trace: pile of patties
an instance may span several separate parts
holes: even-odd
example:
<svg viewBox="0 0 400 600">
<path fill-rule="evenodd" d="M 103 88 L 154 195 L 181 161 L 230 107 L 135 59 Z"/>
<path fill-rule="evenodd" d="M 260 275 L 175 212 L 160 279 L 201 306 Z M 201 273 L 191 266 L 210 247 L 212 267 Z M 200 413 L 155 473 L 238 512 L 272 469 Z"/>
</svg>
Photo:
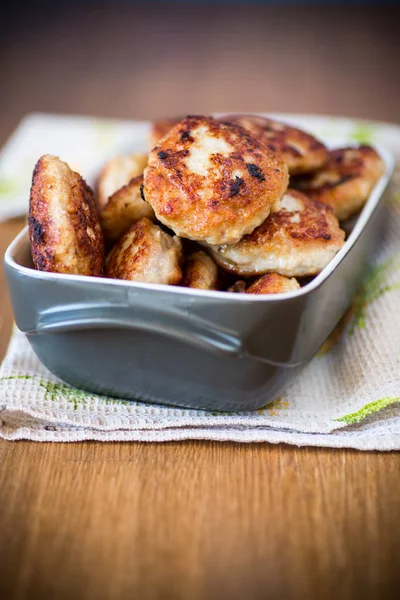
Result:
<svg viewBox="0 0 400 600">
<path fill-rule="evenodd" d="M 345 234 L 339 223 L 357 214 L 366 202 L 374 185 L 384 172 L 383 161 L 373 148 L 367 146 L 342 148 L 329 152 L 321 142 L 301 130 L 262 116 L 250 115 L 228 115 L 221 117 L 189 116 L 180 120 L 165 120 L 154 123 L 150 135 L 150 153 L 112 157 L 99 174 L 95 195 L 82 178 L 57 157 L 46 155 L 40 158 L 34 170 L 30 197 L 29 224 L 32 257 L 35 268 L 43 271 L 94 276 L 203 289 L 255 294 L 270 294 L 294 291 L 324 268 L 344 244 Z"/>
</svg>

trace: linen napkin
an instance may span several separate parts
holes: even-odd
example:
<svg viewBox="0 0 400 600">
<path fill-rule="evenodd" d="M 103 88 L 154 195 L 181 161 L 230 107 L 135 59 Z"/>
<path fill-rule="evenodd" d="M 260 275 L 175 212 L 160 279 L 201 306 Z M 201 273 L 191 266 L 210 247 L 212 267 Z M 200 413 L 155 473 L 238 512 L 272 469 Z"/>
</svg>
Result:
<svg viewBox="0 0 400 600">
<path fill-rule="evenodd" d="M 400 176 L 396 172 L 391 200 L 386 207 L 386 231 L 367 278 L 346 315 L 316 356 L 297 379 L 278 400 L 255 412 L 229 413 L 195 410 L 108 398 L 76 389 L 58 380 L 39 362 L 22 333 L 15 329 L 7 354 L 0 369 L 0 436 L 10 440 L 65 441 L 95 440 L 106 441 L 165 441 L 193 439 L 245 442 L 264 442 L 333 447 L 346 447 L 364 450 L 400 450 Z M 306 128 L 321 137 L 329 137 L 330 128 L 343 139 L 380 143 L 387 146 L 400 158 L 400 128 L 386 124 L 362 123 L 348 120 L 280 115 L 280 117 Z M 49 137 L 75 120 L 75 127 L 83 125 L 79 119 L 64 117 L 56 124 L 58 117 L 36 117 L 34 127 L 50 118 Z M 106 147 L 110 155 L 122 150 L 115 139 L 125 139 L 122 133 L 114 132 L 113 143 Z M 38 153 L 53 152 L 68 161 L 68 153 L 49 148 Z M 113 127 L 125 129 L 128 125 L 113 122 Z M 146 127 L 139 123 L 139 130 L 146 136 Z M 19 145 L 14 145 L 14 161 Z M 81 161 L 89 169 L 82 154 Z M 136 125 L 129 124 L 132 133 Z M 26 130 L 20 141 L 26 139 Z"/>
</svg>

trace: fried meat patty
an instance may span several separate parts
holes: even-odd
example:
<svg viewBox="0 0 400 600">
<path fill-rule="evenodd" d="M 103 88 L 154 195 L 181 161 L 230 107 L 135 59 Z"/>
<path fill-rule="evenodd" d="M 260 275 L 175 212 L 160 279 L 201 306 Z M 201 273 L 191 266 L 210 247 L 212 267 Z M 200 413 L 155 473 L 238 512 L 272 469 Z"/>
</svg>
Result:
<svg viewBox="0 0 400 600">
<path fill-rule="evenodd" d="M 34 169 L 30 196 L 28 221 L 32 259 L 36 269 L 50 272 L 97 276 L 102 274 L 104 259 L 104 243 L 97 210 L 92 191 L 79 174 L 71 170 L 68 165 L 57 157 L 50 155 L 43 155 L 38 161 Z"/>
<path fill-rule="evenodd" d="M 126 185 L 134 178 L 143 174 L 144 169 L 147 165 L 148 155 L 144 153 L 137 153 L 128 155 L 121 155 L 113 157 L 105 164 L 100 173 L 97 181 L 96 190 L 96 201 L 100 210 L 105 206 L 111 195 L 122 187 Z"/>
<path fill-rule="evenodd" d="M 180 284 L 181 286 L 198 289 L 215 290 L 217 289 L 218 279 L 218 267 L 210 256 L 203 251 L 192 252 L 186 260 L 183 272 L 183 278 Z"/>
<path fill-rule="evenodd" d="M 327 160 L 328 156 L 328 150 L 321 142 L 311 135 L 299 129 L 272 119 L 257 115 L 238 115 L 232 114 L 218 119 L 238 124 L 243 127 L 257 139 L 268 146 L 272 151 L 280 153 L 286 162 L 291 175 L 310 172 L 314 171 L 322 167 Z"/>
<path fill-rule="evenodd" d="M 213 244 L 236 243 L 244 235 L 252 231 L 265 220 L 271 210 L 277 209 L 288 184 L 288 171 L 285 161 L 254 138 L 240 126 L 225 124 L 208 117 L 190 116 L 176 125 L 149 154 L 149 163 L 144 172 L 144 196 L 153 208 L 158 219 L 181 237 Z"/>
<path fill-rule="evenodd" d="M 151 283 L 172 284 L 178 284 L 182 277 L 181 265 L 183 257 L 181 240 L 166 233 L 162 229 L 144 216 L 138 222 L 131 226 L 113 247 L 106 260 L 105 273 L 106 277 Z"/>
<path fill-rule="evenodd" d="M 106 241 L 114 242 L 134 224 L 143 217 L 146 217 L 154 220 L 154 212 L 151 206 L 141 198 L 141 190 L 143 183 L 143 176 L 140 175 L 112 194 L 100 215 L 100 221 Z"/>
<path fill-rule="evenodd" d="M 243 280 L 238 280 L 226 290 L 229 292 L 234 293 L 245 293 L 246 291 L 247 286 L 247 282 Z"/>
<path fill-rule="evenodd" d="M 311 176 L 300 180 L 296 185 L 308 195 L 330 206 L 339 220 L 347 219 L 360 210 L 367 200 L 375 184 L 384 172 L 384 164 L 378 153 L 372 148 L 368 146 L 361 146 L 357 148 L 350 147 L 337 149 L 330 152 L 328 162 L 322 169 Z"/>
<path fill-rule="evenodd" d="M 184 119 L 184 116 L 179 117 L 159 119 L 155 121 L 151 124 L 149 139 L 150 150 L 152 150 L 163 137 L 179 122 Z"/>
<path fill-rule="evenodd" d="M 229 114 L 218 117 L 223 123 L 227 121 L 241 126 L 251 133 L 255 138 L 264 143 L 273 151 L 282 154 L 288 165 L 290 174 L 296 174 L 312 172 L 322 167 L 328 158 L 328 150 L 323 144 L 310 134 L 290 125 L 260 115 L 242 114 Z M 165 135 L 181 120 L 177 118 L 171 118 L 155 121 L 152 125 L 150 136 L 150 144 L 152 149 Z"/>
<path fill-rule="evenodd" d="M 288 278 L 276 273 L 268 273 L 258 278 L 246 289 L 246 293 L 251 294 L 273 294 L 289 292 L 300 288 L 298 281 L 294 278 Z"/>
<path fill-rule="evenodd" d="M 249 235 L 244 236 L 238 243 L 229 245 L 209 246 L 209 250 L 217 263 L 226 270 L 241 276 L 251 276 L 273 272 L 289 277 L 306 276 L 317 274 L 324 268 L 344 244 L 344 233 L 340 228 L 338 222 L 331 209 L 325 205 L 290 188 L 283 198 L 280 211 L 272 214 L 256 229 Z"/>
</svg>

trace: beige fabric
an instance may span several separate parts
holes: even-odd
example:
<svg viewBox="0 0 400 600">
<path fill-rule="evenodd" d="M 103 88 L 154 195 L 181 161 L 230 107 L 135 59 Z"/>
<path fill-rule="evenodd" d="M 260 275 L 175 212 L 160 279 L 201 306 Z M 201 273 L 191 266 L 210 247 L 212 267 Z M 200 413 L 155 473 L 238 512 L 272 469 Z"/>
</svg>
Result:
<svg viewBox="0 0 400 600">
<path fill-rule="evenodd" d="M 225 413 L 198 411 L 123 401 L 91 395 L 64 384 L 51 375 L 38 360 L 22 334 L 15 331 L 6 357 L 0 369 L 0 436 L 10 440 L 27 439 L 42 441 L 74 441 L 92 439 L 103 441 L 165 441 L 189 439 L 204 439 L 225 441 L 286 443 L 290 444 L 384 450 L 400 450 L 400 180 L 386 209 L 386 231 L 368 277 L 354 301 L 351 309 L 323 349 L 279 400 L 257 412 Z M 375 124 L 371 139 L 383 143 L 381 126 Z M 329 123 L 320 119 L 312 132 L 322 135 Z M 400 152 L 396 147 L 400 139 L 399 130 L 392 126 L 393 150 Z"/>
</svg>

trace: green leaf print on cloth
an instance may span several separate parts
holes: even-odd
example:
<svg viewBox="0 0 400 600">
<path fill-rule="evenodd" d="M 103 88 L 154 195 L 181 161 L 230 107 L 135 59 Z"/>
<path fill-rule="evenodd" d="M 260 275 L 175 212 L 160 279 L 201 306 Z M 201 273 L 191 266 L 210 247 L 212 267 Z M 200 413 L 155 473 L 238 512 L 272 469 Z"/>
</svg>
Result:
<svg viewBox="0 0 400 600">
<path fill-rule="evenodd" d="M 379 297 L 386 293 L 400 288 L 400 282 L 389 285 L 388 281 L 393 274 L 400 270 L 400 260 L 392 258 L 381 265 L 375 266 L 365 280 L 360 290 L 353 301 L 351 310 L 352 314 L 352 318 L 350 327 L 349 334 L 353 334 L 356 328 L 364 328 L 366 320 L 366 307 Z"/>
<path fill-rule="evenodd" d="M 95 397 L 107 404 L 112 404 L 129 405 L 130 401 L 94 394 L 78 388 L 74 387 L 62 382 L 54 382 L 33 376 L 27 375 L 15 375 L 17 376 L 12 376 L 0 378 L 0 381 L 16 379 L 22 379 L 31 380 L 38 383 L 39 386 L 45 389 L 45 400 L 56 401 L 60 401 L 60 395 L 73 405 L 75 410 Z"/>
<path fill-rule="evenodd" d="M 400 397 L 386 397 L 367 404 L 357 411 L 341 417 L 335 420 L 340 422 L 344 422 L 348 425 L 354 424 L 358 423 L 364 419 L 368 416 L 381 410 L 393 404 L 400 402 Z"/>
</svg>

